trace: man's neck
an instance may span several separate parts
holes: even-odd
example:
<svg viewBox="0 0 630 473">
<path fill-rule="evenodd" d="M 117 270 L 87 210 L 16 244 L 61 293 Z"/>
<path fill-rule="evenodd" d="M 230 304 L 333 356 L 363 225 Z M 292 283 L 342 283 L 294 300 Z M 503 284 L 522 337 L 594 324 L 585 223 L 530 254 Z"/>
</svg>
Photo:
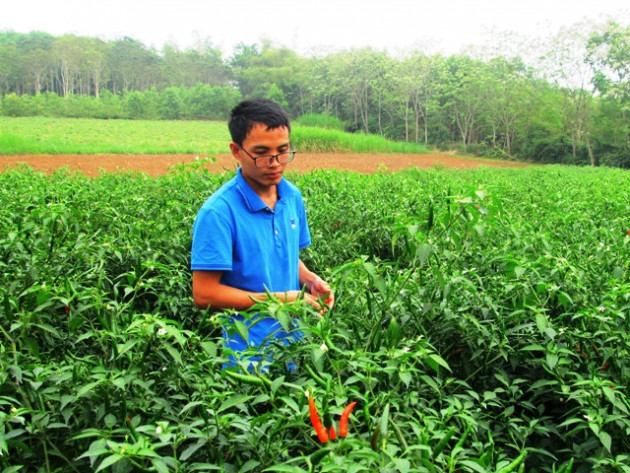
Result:
<svg viewBox="0 0 630 473">
<path fill-rule="evenodd" d="M 251 188 L 269 208 L 273 210 L 278 200 L 278 185 L 266 186 L 261 186 L 254 182 L 250 181 L 247 177 L 243 176 L 245 180 Z"/>
</svg>

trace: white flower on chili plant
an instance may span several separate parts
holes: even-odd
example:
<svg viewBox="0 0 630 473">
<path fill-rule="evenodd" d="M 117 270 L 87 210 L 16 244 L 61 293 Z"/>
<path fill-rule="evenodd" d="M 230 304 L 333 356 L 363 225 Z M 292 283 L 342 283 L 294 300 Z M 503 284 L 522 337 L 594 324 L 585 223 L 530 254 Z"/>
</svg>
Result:
<svg viewBox="0 0 630 473">
<path fill-rule="evenodd" d="M 327 352 L 329 350 L 326 344 L 325 343 L 322 343 L 321 347 L 320 345 L 320 350 L 323 352 Z"/>
<path fill-rule="evenodd" d="M 167 331 L 164 328 L 160 328 L 157 332 L 158 336 L 162 336 L 166 335 Z"/>
</svg>

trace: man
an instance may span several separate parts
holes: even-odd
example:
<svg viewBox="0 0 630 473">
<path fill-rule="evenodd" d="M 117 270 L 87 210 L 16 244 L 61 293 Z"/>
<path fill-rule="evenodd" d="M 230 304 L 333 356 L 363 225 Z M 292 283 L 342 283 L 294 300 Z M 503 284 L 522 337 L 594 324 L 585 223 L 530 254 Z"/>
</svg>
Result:
<svg viewBox="0 0 630 473">
<path fill-rule="evenodd" d="M 323 310 L 318 301 L 327 297 L 326 305 L 331 306 L 335 302 L 329 285 L 306 267 L 299 257 L 299 251 L 311 243 L 302 196 L 295 186 L 282 177 L 286 166 L 293 159 L 295 152 L 290 142 L 290 121 L 285 111 L 273 101 L 261 99 L 242 102 L 232 110 L 229 122 L 231 138 L 230 149 L 233 156 L 240 164 L 235 177 L 213 194 L 202 206 L 194 222 L 191 269 L 194 302 L 200 308 L 245 310 L 266 299 L 269 293 L 284 302 L 293 302 L 301 298 L 318 310 Z M 261 314 L 248 321 L 241 315 L 233 315 L 231 321 L 242 320 L 248 328 L 248 341 L 224 326 L 225 347 L 234 352 L 241 352 L 249 346 L 263 347 L 273 340 L 285 344 L 294 341 L 294 336 L 284 331 L 276 319 Z M 235 357 L 230 357 L 231 364 L 235 364 Z"/>
</svg>

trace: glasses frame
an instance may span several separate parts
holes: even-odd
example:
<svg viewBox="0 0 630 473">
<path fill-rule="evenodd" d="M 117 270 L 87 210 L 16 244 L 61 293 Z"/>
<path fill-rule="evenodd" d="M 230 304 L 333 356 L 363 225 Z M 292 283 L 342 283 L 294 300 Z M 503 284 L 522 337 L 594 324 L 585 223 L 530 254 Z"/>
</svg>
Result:
<svg viewBox="0 0 630 473">
<path fill-rule="evenodd" d="M 238 144 L 237 145 L 241 150 L 245 152 L 247 156 L 251 158 L 254 161 L 255 167 L 260 168 L 270 167 L 273 163 L 274 159 L 280 164 L 287 164 L 293 160 L 297 151 L 296 151 L 289 142 L 290 150 L 273 155 L 261 156 L 254 157 L 246 150 L 242 146 Z M 291 157 L 285 162 L 280 162 L 279 156 L 287 154 Z M 263 165 L 259 165 L 258 160 L 263 160 L 264 163 L 267 159 L 267 164 Z"/>
</svg>

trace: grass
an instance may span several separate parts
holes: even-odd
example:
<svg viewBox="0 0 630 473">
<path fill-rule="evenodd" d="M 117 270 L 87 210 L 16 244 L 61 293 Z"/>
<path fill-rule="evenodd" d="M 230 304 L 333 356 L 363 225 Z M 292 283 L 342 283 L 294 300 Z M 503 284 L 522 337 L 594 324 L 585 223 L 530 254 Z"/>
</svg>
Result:
<svg viewBox="0 0 630 473">
<path fill-rule="evenodd" d="M 22 117 L 16 118 L 0 117 L 0 126 L 3 131 L 0 135 L 0 154 L 88 154 L 111 153 L 129 154 L 190 153 L 228 153 L 229 135 L 224 122 L 189 121 L 106 120 L 90 119 L 75 119 L 36 117 Z"/>
<path fill-rule="evenodd" d="M 378 135 L 368 135 L 360 133 L 354 134 L 332 129 L 325 129 L 313 127 L 295 127 L 292 134 L 297 147 L 312 152 L 344 152 L 367 153 L 424 153 L 428 152 L 427 148 L 416 143 L 394 142 Z"/>
<path fill-rule="evenodd" d="M 0 117 L 0 154 L 6 155 L 23 154 L 102 154 L 106 153 L 123 154 L 206 154 L 228 153 L 229 134 L 224 121 L 165 121 L 76 119 L 38 117 Z M 347 133 L 337 130 L 295 126 L 292 134 L 296 147 L 304 152 L 410 153 L 427 152 L 425 148 L 415 144 L 393 142 L 379 136 Z"/>
</svg>

